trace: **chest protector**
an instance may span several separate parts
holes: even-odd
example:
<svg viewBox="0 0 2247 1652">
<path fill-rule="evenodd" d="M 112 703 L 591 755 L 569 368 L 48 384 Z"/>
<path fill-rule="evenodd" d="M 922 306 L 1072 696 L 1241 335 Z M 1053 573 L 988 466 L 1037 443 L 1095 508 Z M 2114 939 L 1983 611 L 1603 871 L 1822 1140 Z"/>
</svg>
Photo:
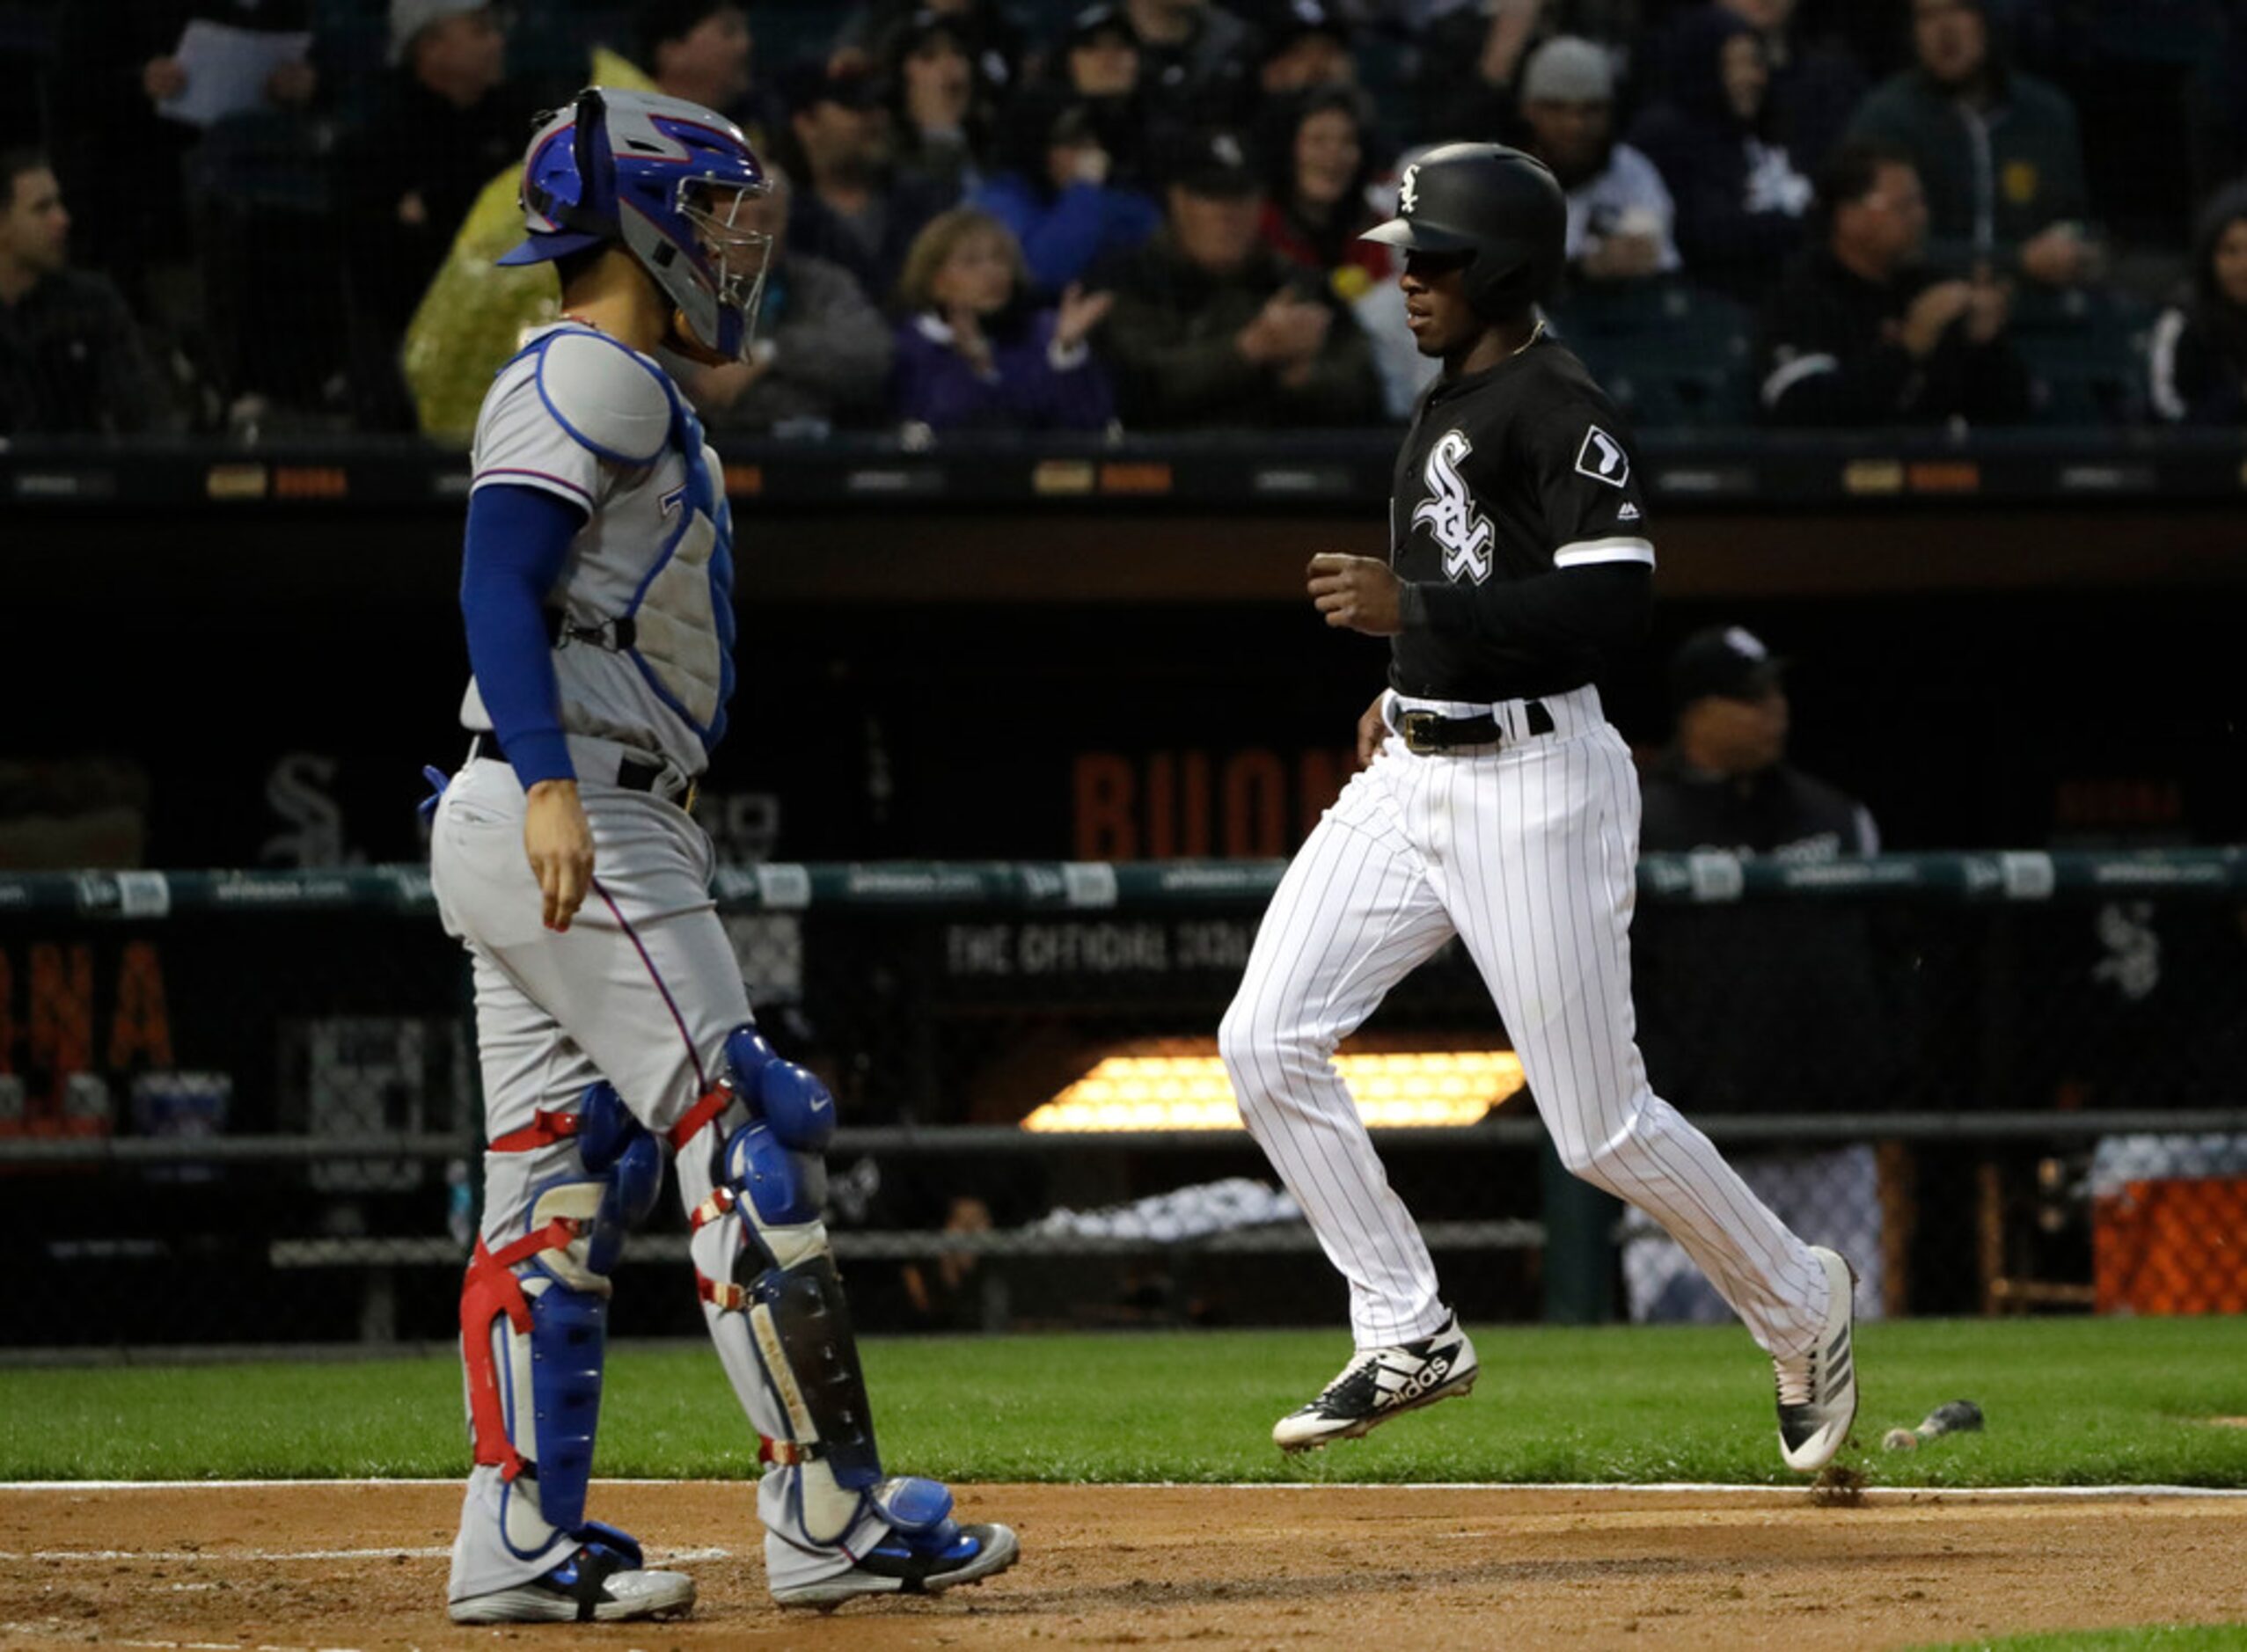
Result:
<svg viewBox="0 0 2247 1652">
<path fill-rule="evenodd" d="M 564 326 L 531 341 L 515 360 L 534 357 L 537 394 L 562 432 L 620 472 L 581 536 L 554 598 L 562 608 L 555 646 L 597 645 L 627 657 L 654 695 L 690 727 L 707 752 L 721 739 L 735 681 L 731 513 L 699 420 L 671 380 L 646 357 L 590 329 Z"/>
<path fill-rule="evenodd" d="M 706 448 L 700 421 L 668 378 L 662 384 L 670 403 L 670 445 L 684 458 L 684 480 L 676 493 L 663 494 L 664 508 L 677 521 L 617 625 L 619 640 L 631 639 L 626 650 L 654 691 L 690 724 L 708 750 L 721 739 L 733 689 L 732 528 L 729 505 Z"/>
</svg>

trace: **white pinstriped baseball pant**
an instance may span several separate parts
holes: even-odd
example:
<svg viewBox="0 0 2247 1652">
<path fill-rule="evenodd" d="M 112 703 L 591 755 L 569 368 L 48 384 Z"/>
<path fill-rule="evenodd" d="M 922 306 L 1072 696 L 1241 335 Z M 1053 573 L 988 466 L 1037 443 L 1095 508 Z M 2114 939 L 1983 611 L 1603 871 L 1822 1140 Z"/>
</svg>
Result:
<svg viewBox="0 0 2247 1652">
<path fill-rule="evenodd" d="M 1511 1037 L 1541 1117 L 1566 1167 L 1652 1216 L 1687 1251 L 1768 1353 L 1791 1357 L 1812 1345 L 1828 1305 L 1824 1273 L 1805 1246 L 1753 1193 L 1702 1132 L 1650 1090 L 1636 1042 L 1628 956 L 1640 810 L 1638 784 L 1625 742 L 1605 720 L 1595 689 L 1544 698 L 1555 727 L 1532 735 L 1522 700 L 1492 705 L 1392 698 L 1390 713 L 1419 708 L 1453 718 L 1493 713 L 1507 735 L 1502 746 L 1447 755 L 1414 755 L 1396 735 L 1342 793 L 1290 866 L 1264 917 L 1219 1040 L 1242 1116 L 1350 1286 L 1353 1336 L 1361 1349 L 1415 1341 L 1438 1330 L 1446 1315 L 1426 1243 L 1387 1178 L 1349 1091 L 1329 1058 L 1395 984 L 1455 934 L 1461 938 Z"/>
</svg>

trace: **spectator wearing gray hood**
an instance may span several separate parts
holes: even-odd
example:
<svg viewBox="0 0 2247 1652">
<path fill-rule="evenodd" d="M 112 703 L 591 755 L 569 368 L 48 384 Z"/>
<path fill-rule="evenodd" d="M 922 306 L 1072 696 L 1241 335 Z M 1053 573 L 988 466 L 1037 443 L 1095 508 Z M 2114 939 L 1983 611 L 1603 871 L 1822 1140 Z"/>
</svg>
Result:
<svg viewBox="0 0 2247 1652">
<path fill-rule="evenodd" d="M 1614 138 L 1614 75 L 1609 53 L 1588 40 L 1563 35 L 1548 40 L 1530 56 L 1521 76 L 1521 113 L 1532 134 L 1532 148 L 1552 171 L 1565 193 L 1568 213 L 1566 255 L 1572 277 L 1592 282 L 1622 281 L 1677 270 L 1681 261 L 1673 238 L 1674 204 L 1659 171 L 1642 151 Z"/>
<path fill-rule="evenodd" d="M 1676 239 L 1687 273 L 1696 281 L 1751 303 L 1761 296 L 1776 268 L 1803 241 L 1803 219 L 1815 193 L 1775 133 L 1768 103 L 1769 73 L 1761 36 L 1739 16 L 1711 6 L 1686 18 L 1679 25 L 1666 98 L 1646 110 L 1630 129 L 1629 141 L 1654 161 L 1677 204 Z"/>
<path fill-rule="evenodd" d="M 2189 290 L 2159 318 L 2149 339 L 2149 400 L 2159 416 L 2170 421 L 2206 425 L 2247 425 L 2247 181 L 2220 190 L 2203 210 L 2196 228 Z"/>
</svg>

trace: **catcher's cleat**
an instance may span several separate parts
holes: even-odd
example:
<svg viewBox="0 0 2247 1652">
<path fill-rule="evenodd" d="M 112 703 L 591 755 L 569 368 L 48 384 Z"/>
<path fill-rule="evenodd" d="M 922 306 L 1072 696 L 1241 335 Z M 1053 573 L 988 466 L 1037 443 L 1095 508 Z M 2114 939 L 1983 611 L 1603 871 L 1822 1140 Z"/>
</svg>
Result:
<svg viewBox="0 0 2247 1652">
<path fill-rule="evenodd" d="M 468 1625 L 530 1622 L 609 1622 L 684 1616 L 694 1604 L 696 1593 L 693 1579 L 682 1573 L 642 1568 L 639 1546 L 618 1531 L 612 1543 L 605 1532 L 591 1539 L 567 1560 L 536 1579 L 494 1592 L 450 1603 L 449 1612 L 453 1622 Z"/>
<path fill-rule="evenodd" d="M 1789 1467 L 1807 1473 L 1822 1469 L 1835 1455 L 1849 1433 L 1859 1405 L 1853 1349 L 1855 1269 L 1844 1258 L 1828 1248 L 1812 1246 L 1810 1252 L 1824 1268 L 1832 1292 L 1824 1324 L 1810 1351 L 1798 1357 L 1774 1360 L 1777 1394 L 1778 1425 L 1783 1458 Z"/>
<path fill-rule="evenodd" d="M 1275 1424 L 1272 1438 L 1282 1451 L 1292 1453 L 1320 1448 L 1334 1441 L 1360 1437 L 1393 1416 L 1470 1392 L 1479 1371 L 1475 1349 L 1453 1314 L 1433 1335 L 1407 1344 L 1361 1350 L 1317 1398 Z"/>
<path fill-rule="evenodd" d="M 1012 1529 L 998 1523 L 957 1525 L 945 1521 L 950 1535 L 933 1544 L 916 1535 L 894 1531 L 848 1571 L 810 1583 L 773 1590 L 773 1598 L 779 1605 L 831 1610 L 852 1599 L 875 1595 L 937 1595 L 958 1586 L 977 1584 L 1013 1567 L 1019 1556 L 1019 1543 Z"/>
</svg>

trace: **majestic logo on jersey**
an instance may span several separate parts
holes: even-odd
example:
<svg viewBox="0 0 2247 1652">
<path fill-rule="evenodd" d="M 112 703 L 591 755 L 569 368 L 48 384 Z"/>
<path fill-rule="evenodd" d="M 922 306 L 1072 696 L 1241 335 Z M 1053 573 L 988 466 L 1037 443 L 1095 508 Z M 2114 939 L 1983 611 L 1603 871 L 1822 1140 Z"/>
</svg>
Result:
<svg viewBox="0 0 2247 1652">
<path fill-rule="evenodd" d="M 1416 210 L 1416 178 L 1419 167 L 1417 163 L 1407 167 L 1402 177 L 1399 192 L 1399 212 L 1408 216 Z"/>
<path fill-rule="evenodd" d="M 1619 488 L 1626 485 L 1629 469 L 1629 457 L 1620 443 L 1597 425 L 1589 426 L 1574 467 L 1581 473 Z"/>
<path fill-rule="evenodd" d="M 1431 495 L 1415 510 L 1414 525 L 1425 525 L 1444 552 L 1443 566 L 1446 576 L 1455 581 L 1464 576 L 1479 584 L 1488 578 L 1493 567 L 1490 552 L 1495 529 L 1476 506 L 1473 495 L 1457 467 L 1473 450 L 1468 437 L 1456 428 L 1439 438 L 1430 453 L 1424 473 Z"/>
</svg>

